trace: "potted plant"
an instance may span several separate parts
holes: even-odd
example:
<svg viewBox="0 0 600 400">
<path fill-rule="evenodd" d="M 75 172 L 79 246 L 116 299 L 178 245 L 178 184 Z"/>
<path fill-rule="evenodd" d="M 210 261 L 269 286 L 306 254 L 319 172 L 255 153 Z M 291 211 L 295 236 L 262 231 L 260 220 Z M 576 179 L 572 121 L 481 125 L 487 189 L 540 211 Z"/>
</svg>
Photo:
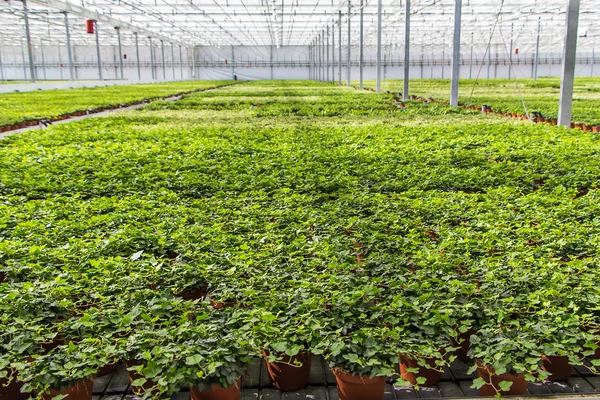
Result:
<svg viewBox="0 0 600 400">
<path fill-rule="evenodd" d="M 24 383 L 22 391 L 34 393 L 33 399 L 51 400 L 59 398 L 69 400 L 91 400 L 93 383 L 96 373 L 100 367 L 106 364 L 106 357 L 102 350 L 101 342 L 88 341 L 76 344 L 72 342 L 59 346 L 47 354 L 35 356 L 28 360 L 18 363 L 13 363 L 13 367 L 19 371 L 19 377 Z"/>
<path fill-rule="evenodd" d="M 311 350 L 314 343 L 319 340 L 318 332 L 313 328 L 319 319 L 317 313 L 299 299 L 293 297 L 281 302 L 274 301 L 268 308 L 256 309 L 252 314 L 256 322 L 252 337 L 255 347 L 261 351 L 265 360 L 271 384 L 281 391 L 297 391 L 308 385 L 313 356 Z"/>
<path fill-rule="evenodd" d="M 328 347 L 324 354 L 336 378 L 339 400 L 379 400 L 383 399 L 387 377 L 395 374 L 394 366 L 399 362 L 397 350 L 389 338 L 389 332 L 387 328 L 366 327 L 357 329 L 344 335 L 331 336 L 326 340 Z"/>
</svg>

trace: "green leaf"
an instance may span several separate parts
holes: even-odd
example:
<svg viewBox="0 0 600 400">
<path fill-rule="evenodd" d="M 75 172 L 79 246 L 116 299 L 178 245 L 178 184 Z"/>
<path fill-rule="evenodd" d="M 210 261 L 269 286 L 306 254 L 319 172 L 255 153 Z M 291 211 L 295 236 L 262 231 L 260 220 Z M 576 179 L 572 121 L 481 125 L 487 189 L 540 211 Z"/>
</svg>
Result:
<svg viewBox="0 0 600 400">
<path fill-rule="evenodd" d="M 510 389 L 513 384 L 513 382 L 511 381 L 501 381 L 499 384 L 500 389 L 505 392 L 510 390 Z"/>
<path fill-rule="evenodd" d="M 486 385 L 486 381 L 483 378 L 479 377 L 473 380 L 471 388 L 478 389 L 479 389 L 485 385 Z"/>
<path fill-rule="evenodd" d="M 133 386 L 142 387 L 147 381 L 147 379 L 143 378 L 137 378 L 139 379 L 135 379 L 131 384 Z"/>
<path fill-rule="evenodd" d="M 197 365 L 201 363 L 204 358 L 203 356 L 199 355 L 194 355 L 186 357 L 185 362 L 186 365 Z"/>
</svg>

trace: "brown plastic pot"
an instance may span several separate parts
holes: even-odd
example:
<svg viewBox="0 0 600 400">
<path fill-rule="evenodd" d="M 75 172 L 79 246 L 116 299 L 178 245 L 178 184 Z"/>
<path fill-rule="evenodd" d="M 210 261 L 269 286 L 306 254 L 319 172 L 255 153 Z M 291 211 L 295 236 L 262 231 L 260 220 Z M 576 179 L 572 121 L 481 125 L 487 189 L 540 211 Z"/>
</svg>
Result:
<svg viewBox="0 0 600 400">
<path fill-rule="evenodd" d="M 543 358 L 543 366 L 545 370 L 551 374 L 548 378 L 551 381 L 564 381 L 568 380 L 571 376 L 573 371 L 573 367 L 569 364 L 569 358 L 566 356 L 547 356 Z"/>
<path fill-rule="evenodd" d="M 211 299 L 210 302 L 211 306 L 215 309 L 222 309 L 232 307 L 233 307 L 237 304 L 234 302 L 225 302 L 215 301 Z"/>
<path fill-rule="evenodd" d="M 436 385 L 440 381 L 442 373 L 434 368 L 436 368 L 435 358 L 428 358 L 424 361 L 433 368 L 427 368 L 420 366 L 416 360 L 409 359 L 404 357 L 400 357 L 400 368 L 401 378 L 413 385 L 418 385 L 417 379 L 421 377 L 426 379 L 424 383 L 419 385 L 427 387 Z M 417 373 L 407 371 L 413 368 L 419 368 Z"/>
<path fill-rule="evenodd" d="M 336 378 L 339 400 L 382 400 L 384 397 L 386 378 L 381 376 L 370 378 L 366 376 L 359 376 L 351 375 L 339 369 L 333 369 L 332 371 Z"/>
<path fill-rule="evenodd" d="M 582 124 L 582 127 L 583 131 L 589 132 L 590 130 L 591 132 L 591 126 L 590 126 L 586 124 Z"/>
<path fill-rule="evenodd" d="M 313 355 L 308 352 L 302 352 L 292 357 L 283 354 L 281 361 L 273 362 L 268 361 L 269 352 L 263 352 L 265 359 L 270 380 L 274 387 L 281 391 L 295 391 L 300 390 L 308 385 L 310 377 L 310 373 Z"/>
<path fill-rule="evenodd" d="M 454 347 L 459 347 L 455 353 L 457 358 L 462 361 L 469 361 L 468 353 L 470 348 L 470 338 L 474 331 L 470 330 L 461 334 L 457 337 L 462 341 L 458 344 L 458 340 L 453 340 Z"/>
<path fill-rule="evenodd" d="M 207 284 L 197 288 L 192 288 L 185 290 L 179 294 L 179 297 L 183 298 L 185 300 L 195 300 L 202 299 L 207 294 L 208 286 Z"/>
<path fill-rule="evenodd" d="M 196 387 L 190 387 L 191 396 L 191 400 L 237 400 L 240 398 L 241 388 L 241 378 L 237 380 L 237 384 L 233 384 L 227 387 L 228 388 L 224 388 L 219 384 L 211 384 L 211 391 L 201 391 Z"/>
<path fill-rule="evenodd" d="M 61 391 L 52 390 L 49 394 L 44 394 L 42 397 L 43 400 L 50 400 L 56 396 L 61 395 L 68 395 L 63 400 L 91 400 L 93 393 L 93 378 L 85 379 L 78 381 L 76 385 Z"/>
<path fill-rule="evenodd" d="M 133 393 L 138 396 L 142 396 L 148 392 L 152 393 L 152 388 L 157 385 L 152 380 L 148 380 L 141 386 L 136 386 L 132 385 L 131 388 Z M 129 368 L 139 365 L 139 364 L 130 361 L 126 361 L 125 363 L 128 369 L 128 374 L 131 383 L 140 378 L 145 378 L 135 371 L 129 370 Z"/>
<path fill-rule="evenodd" d="M 523 374 L 511 374 L 507 373 L 499 375 L 496 375 L 491 367 L 487 367 L 477 363 L 477 375 L 487 383 L 480 388 L 480 396 L 495 396 L 499 393 L 502 395 L 522 395 L 526 393 L 527 389 L 527 383 Z M 501 381 L 509 381 L 513 383 L 508 391 L 502 391 L 499 386 Z"/>
<path fill-rule="evenodd" d="M 557 119 L 552 119 L 550 120 L 551 124 L 556 126 L 557 124 Z"/>
<path fill-rule="evenodd" d="M 600 126 L 592 126 L 592 132 L 595 133 L 600 133 Z"/>
<path fill-rule="evenodd" d="M 11 383 L 7 385 L 8 380 L 4 378 L 0 378 L 0 400 L 21 400 L 28 399 L 30 395 L 29 393 L 22 393 L 21 389 L 23 385 L 22 383 L 13 379 Z"/>
<path fill-rule="evenodd" d="M 112 374 L 118 367 L 119 365 L 119 363 L 110 363 L 99 369 L 97 376 L 104 376 Z"/>
</svg>

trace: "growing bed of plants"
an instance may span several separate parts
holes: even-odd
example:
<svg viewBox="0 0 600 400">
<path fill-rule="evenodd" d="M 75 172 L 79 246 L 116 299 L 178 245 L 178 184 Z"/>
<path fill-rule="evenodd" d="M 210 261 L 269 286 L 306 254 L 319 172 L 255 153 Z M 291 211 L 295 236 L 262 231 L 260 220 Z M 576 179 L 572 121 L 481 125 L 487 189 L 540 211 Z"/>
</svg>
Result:
<svg viewBox="0 0 600 400">
<path fill-rule="evenodd" d="M 418 385 L 429 384 L 417 367 L 441 369 L 457 357 L 470 358 L 472 366 L 504 377 L 491 384 L 484 373 L 473 384 L 497 392 L 515 389 L 510 377 L 519 374 L 529 382 L 553 378 L 551 359 L 595 369 L 600 351 L 599 219 L 600 139 L 594 133 L 485 117 L 469 110 L 409 102 L 406 108 L 397 108 L 392 97 L 317 83 L 293 82 L 255 82 L 189 95 L 174 103 L 158 102 L 139 110 L 104 118 L 84 120 L 0 140 L 0 379 L 40 398 L 49 398 L 85 379 L 91 379 L 112 363 L 127 362 L 135 391 L 146 399 L 170 395 L 185 386 L 207 390 L 212 384 L 235 385 L 256 356 L 274 361 L 321 354 L 336 372 L 367 378 L 393 376 L 400 361 L 410 369 L 401 377 Z"/>
<path fill-rule="evenodd" d="M 47 90 L 17 93 L 0 93 L 0 127 L 18 123 L 43 119 L 53 119 L 63 115 L 86 110 L 133 103 L 148 99 L 153 99 L 219 86 L 229 83 L 231 81 L 182 81 L 151 84 L 129 85 L 90 88 L 57 90 Z"/>
<path fill-rule="evenodd" d="M 508 113 L 525 114 L 522 101 L 524 101 L 529 113 L 534 112 L 539 112 L 547 119 L 557 119 L 560 93 L 560 78 L 541 78 L 536 81 L 532 79 L 518 79 L 518 88 L 514 80 L 500 79 L 483 80 L 467 79 L 461 80 L 459 90 L 461 104 L 478 106 L 487 105 L 496 110 Z M 577 77 L 575 81 L 573 109 L 573 122 L 581 124 L 587 124 L 593 126 L 600 126 L 600 108 L 597 104 L 600 100 L 600 78 L 582 77 Z M 450 80 L 412 79 L 410 89 L 410 94 L 426 98 L 432 97 L 437 100 L 448 100 L 449 94 Z M 403 84 L 401 80 L 386 80 L 382 85 L 383 90 L 398 92 L 403 90 Z M 375 88 L 375 81 L 365 81 L 365 87 Z M 358 81 L 352 83 L 358 85 Z"/>
</svg>

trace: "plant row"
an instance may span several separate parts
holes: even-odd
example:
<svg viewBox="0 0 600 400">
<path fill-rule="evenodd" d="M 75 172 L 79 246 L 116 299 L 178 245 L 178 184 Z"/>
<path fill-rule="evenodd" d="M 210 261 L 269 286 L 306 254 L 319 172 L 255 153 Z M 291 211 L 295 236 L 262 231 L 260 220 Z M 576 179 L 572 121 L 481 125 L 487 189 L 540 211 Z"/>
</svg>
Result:
<svg viewBox="0 0 600 400">
<path fill-rule="evenodd" d="M 531 79 L 518 79 L 518 82 L 501 79 L 483 80 L 463 79 L 459 87 L 459 103 L 469 106 L 475 106 L 479 111 L 484 104 L 495 110 L 507 114 L 534 114 L 538 117 L 551 120 L 557 118 L 560 94 L 560 78 L 541 78 L 536 81 Z M 600 98 L 600 79 L 577 77 L 575 81 L 573 109 L 573 124 L 592 126 L 600 126 L 600 111 L 596 105 Z M 440 100 L 448 98 L 450 84 L 450 80 L 410 79 L 410 94 Z M 401 92 L 403 88 L 402 80 L 385 80 L 382 85 L 383 91 Z M 376 83 L 372 81 L 365 81 L 365 87 L 374 88 Z M 358 86 L 358 81 L 352 83 Z"/>
<path fill-rule="evenodd" d="M 57 120 L 70 116 L 85 115 L 88 110 L 96 110 L 117 108 L 122 105 L 130 105 L 146 101 L 229 84 L 232 81 L 184 81 L 152 84 L 113 86 L 77 89 L 57 90 L 50 90 L 16 93 L 6 93 L 0 94 L 0 127 L 3 131 L 21 128 L 35 124 L 40 120 Z"/>
</svg>

